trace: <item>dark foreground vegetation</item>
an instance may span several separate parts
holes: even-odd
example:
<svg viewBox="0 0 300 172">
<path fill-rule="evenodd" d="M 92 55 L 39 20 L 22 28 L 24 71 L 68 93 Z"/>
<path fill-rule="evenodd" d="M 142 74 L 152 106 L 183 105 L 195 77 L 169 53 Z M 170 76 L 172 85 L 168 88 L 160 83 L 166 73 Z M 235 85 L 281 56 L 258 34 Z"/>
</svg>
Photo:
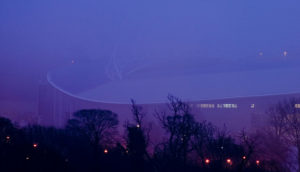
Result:
<svg viewBox="0 0 300 172">
<path fill-rule="evenodd" d="M 290 159 L 300 146 L 300 129 L 298 111 L 294 106 L 295 100 L 280 103 L 269 110 L 270 124 L 264 128 L 250 133 L 242 131 L 237 135 L 232 136 L 224 129 L 219 129 L 205 121 L 196 121 L 187 104 L 175 97 L 169 96 L 169 104 L 170 111 L 155 114 L 165 135 L 159 143 L 152 143 L 150 138 L 156 135 L 150 133 L 151 127 L 145 121 L 141 108 L 132 101 L 132 122 L 128 122 L 124 125 L 125 134 L 118 133 L 116 129 L 124 124 L 119 124 L 117 114 L 107 110 L 82 110 L 75 113 L 73 119 L 69 120 L 65 128 L 61 129 L 33 125 L 22 128 L 12 124 L 10 120 L 0 117 L 0 171 L 28 171 L 33 172 L 37 171 L 44 172 L 70 171 L 79 172 L 93 171 L 110 172 L 114 171 L 133 172 L 187 172 L 238 171 L 253 172 L 290 171 L 295 163 Z"/>
</svg>

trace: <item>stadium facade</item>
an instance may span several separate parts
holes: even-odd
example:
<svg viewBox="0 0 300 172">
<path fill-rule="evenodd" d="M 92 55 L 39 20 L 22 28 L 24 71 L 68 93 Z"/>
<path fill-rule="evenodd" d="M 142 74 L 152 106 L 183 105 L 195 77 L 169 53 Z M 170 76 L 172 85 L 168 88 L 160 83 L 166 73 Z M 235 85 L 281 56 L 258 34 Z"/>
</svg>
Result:
<svg viewBox="0 0 300 172">
<path fill-rule="evenodd" d="M 184 72 L 156 67 L 148 67 L 121 74 L 109 75 L 107 69 L 101 67 L 101 65 L 82 64 L 80 65 L 72 65 L 49 72 L 47 78 L 47 83 L 41 84 L 39 94 L 39 123 L 45 125 L 53 125 L 63 127 L 75 111 L 94 108 L 101 109 L 109 109 L 119 114 L 120 121 L 124 122 L 131 119 L 130 114 L 130 99 L 133 98 L 143 107 L 144 112 L 148 114 L 148 120 L 155 122 L 153 115 L 155 111 L 166 111 L 167 94 L 172 94 L 180 98 L 188 103 L 198 119 L 211 121 L 218 126 L 226 125 L 230 130 L 240 130 L 243 128 L 259 127 L 265 123 L 267 119 L 266 112 L 269 108 L 280 101 L 300 96 L 300 81 L 297 75 L 300 71 L 297 67 L 287 67 L 249 70 L 241 71 L 211 71 L 207 73 L 189 66 L 184 68 Z"/>
</svg>

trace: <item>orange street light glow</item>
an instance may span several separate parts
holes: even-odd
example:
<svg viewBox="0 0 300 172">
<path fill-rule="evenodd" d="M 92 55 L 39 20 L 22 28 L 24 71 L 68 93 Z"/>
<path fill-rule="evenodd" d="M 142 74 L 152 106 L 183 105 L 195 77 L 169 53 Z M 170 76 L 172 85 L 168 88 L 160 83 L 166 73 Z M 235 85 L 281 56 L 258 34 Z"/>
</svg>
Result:
<svg viewBox="0 0 300 172">
<path fill-rule="evenodd" d="M 232 164 L 231 158 L 230 160 L 229 158 L 225 161 L 229 164 Z"/>
<path fill-rule="evenodd" d="M 104 154 L 107 154 L 108 152 L 108 150 L 106 149 L 104 149 Z"/>
</svg>

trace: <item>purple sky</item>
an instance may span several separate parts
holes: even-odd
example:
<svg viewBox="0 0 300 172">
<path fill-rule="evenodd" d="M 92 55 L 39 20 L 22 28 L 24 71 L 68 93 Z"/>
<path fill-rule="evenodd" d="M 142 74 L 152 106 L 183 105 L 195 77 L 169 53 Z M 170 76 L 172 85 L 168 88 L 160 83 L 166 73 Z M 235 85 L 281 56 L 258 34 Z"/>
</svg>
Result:
<svg viewBox="0 0 300 172">
<path fill-rule="evenodd" d="M 127 1 L 121 0 L 21 0 L 0 0 L 0 101 L 21 101 L 32 102 L 36 101 L 38 81 L 44 79 L 47 71 L 70 64 L 73 58 L 79 63 L 98 61 L 105 61 L 115 53 L 118 57 L 129 61 L 138 58 L 142 59 L 145 63 L 155 61 L 173 61 L 177 59 L 194 58 L 196 62 L 200 63 L 210 58 L 224 58 L 224 60 L 240 60 L 257 57 L 259 52 L 263 52 L 263 58 L 271 59 L 281 57 L 284 50 L 288 51 L 288 58 L 299 58 L 300 52 L 299 46 L 300 42 L 300 0 L 275 0 L 271 1 L 263 0 L 192 0 L 188 1 L 178 0 L 160 0 L 154 1 L 132 0 Z"/>
</svg>

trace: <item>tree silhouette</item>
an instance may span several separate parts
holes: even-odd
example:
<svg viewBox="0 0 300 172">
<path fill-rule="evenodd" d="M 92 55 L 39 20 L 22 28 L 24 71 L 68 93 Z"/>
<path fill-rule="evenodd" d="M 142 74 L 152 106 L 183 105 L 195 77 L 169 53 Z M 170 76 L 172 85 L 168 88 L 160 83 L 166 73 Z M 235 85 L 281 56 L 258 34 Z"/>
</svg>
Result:
<svg viewBox="0 0 300 172">
<path fill-rule="evenodd" d="M 192 140 L 192 145 L 197 154 L 200 158 L 203 167 L 204 165 L 205 167 L 205 159 L 210 155 L 209 148 L 208 146 L 213 143 L 216 132 L 216 126 L 215 128 L 212 124 L 205 121 L 201 122 L 198 122 L 195 126 L 195 133 Z"/>
<path fill-rule="evenodd" d="M 209 143 L 208 142 L 208 147 L 209 157 L 214 160 L 213 167 L 214 170 L 216 171 L 224 169 L 230 169 L 228 170 L 236 169 L 240 164 L 243 160 L 242 158 L 244 155 L 244 151 L 242 146 L 236 143 L 234 139 L 229 135 L 226 129 L 221 129 L 223 130 L 217 131 L 215 138 Z M 229 158 L 231 162 L 226 161 L 228 160 Z"/>
<path fill-rule="evenodd" d="M 172 162 L 175 169 L 179 170 L 179 168 L 184 168 L 186 167 L 188 153 L 192 151 L 192 146 L 191 141 L 192 137 L 195 133 L 196 122 L 193 115 L 189 111 L 188 105 L 179 99 L 169 94 L 168 98 L 169 102 L 168 106 L 171 114 L 164 113 L 157 113 L 156 115 L 160 122 L 163 128 L 168 134 L 168 140 L 160 145 L 161 146 L 156 148 L 157 152 L 155 153 L 161 154 L 166 161 Z M 178 168 L 175 166 L 180 166 Z"/>
<path fill-rule="evenodd" d="M 183 171 L 194 172 L 198 171 L 211 172 L 215 171 L 226 172 L 232 171 L 257 172 L 279 172 L 289 171 L 288 165 L 289 149 L 298 145 L 299 111 L 294 105 L 299 101 L 295 99 L 279 103 L 269 111 L 271 125 L 262 131 L 248 134 L 244 130 L 239 136 L 239 142 L 225 129 L 219 129 L 209 122 L 203 121 L 196 121 L 187 104 L 174 96 L 169 96 L 169 111 L 156 113 L 162 128 L 166 133 L 165 137 L 155 146 L 153 154 L 149 153 L 152 148 L 148 148 L 150 137 L 149 132 L 151 128 L 145 125 L 145 116 L 141 107 L 132 100 L 132 111 L 133 121 L 125 124 L 126 134 L 126 143 L 122 140 L 115 140 L 116 129 L 118 122 L 117 115 L 111 111 L 94 109 L 88 110 L 81 110 L 75 113 L 73 119 L 69 120 L 66 128 L 59 128 L 31 125 L 21 128 L 14 126 L 9 119 L 0 118 L 0 171 L 76 171 L 99 171 L 112 172 L 116 171 L 145 172 L 179 172 Z"/>
<path fill-rule="evenodd" d="M 132 171 L 137 172 L 147 171 L 146 170 L 145 165 L 146 158 L 150 159 L 147 150 L 148 143 L 149 139 L 149 135 L 148 134 L 150 130 L 150 128 L 144 127 L 144 123 L 143 118 L 144 120 L 145 115 L 142 111 L 142 107 L 137 105 L 136 104 L 134 100 L 131 100 L 132 105 L 131 108 L 134 124 L 127 123 L 126 127 L 127 133 L 127 149 L 129 157 L 131 161 L 131 163 Z"/>
<path fill-rule="evenodd" d="M 74 118 L 68 121 L 67 128 L 69 129 L 87 136 L 94 150 L 95 156 L 98 157 L 99 153 L 99 152 L 103 146 L 107 146 L 113 143 L 115 134 L 116 134 L 116 128 L 118 124 L 118 119 L 116 114 L 108 110 L 104 110 L 92 109 L 90 110 L 81 110 L 77 112 L 74 113 Z"/>
<path fill-rule="evenodd" d="M 23 154 L 23 151 L 21 146 L 19 143 L 20 134 L 14 126 L 10 120 L 2 117 L 0 117 L 0 171 L 10 171 L 17 170 L 19 169 L 12 165 L 15 163 L 21 164 L 22 162 L 21 158 Z"/>
<path fill-rule="evenodd" d="M 297 106 L 300 102 L 300 99 L 295 98 L 291 98 L 291 99 L 280 102 L 274 106 L 270 108 L 268 112 L 270 121 L 270 127 L 272 134 L 273 134 L 282 142 L 287 143 L 291 146 L 293 146 L 297 149 L 298 155 L 297 154 L 298 164 L 298 171 L 300 172 L 300 108 L 297 108 Z"/>
</svg>

